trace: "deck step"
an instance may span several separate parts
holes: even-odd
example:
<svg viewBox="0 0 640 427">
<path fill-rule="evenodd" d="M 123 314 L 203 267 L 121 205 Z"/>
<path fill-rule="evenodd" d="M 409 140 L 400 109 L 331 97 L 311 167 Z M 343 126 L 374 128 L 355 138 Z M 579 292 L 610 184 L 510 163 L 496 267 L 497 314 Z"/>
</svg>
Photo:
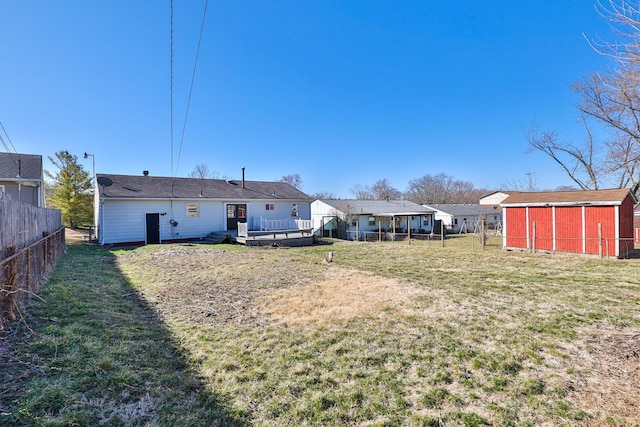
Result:
<svg viewBox="0 0 640 427">
<path fill-rule="evenodd" d="M 232 238 L 231 233 L 224 231 L 220 231 L 218 232 L 212 232 L 203 238 L 203 242 L 214 244 L 230 243 Z"/>
</svg>

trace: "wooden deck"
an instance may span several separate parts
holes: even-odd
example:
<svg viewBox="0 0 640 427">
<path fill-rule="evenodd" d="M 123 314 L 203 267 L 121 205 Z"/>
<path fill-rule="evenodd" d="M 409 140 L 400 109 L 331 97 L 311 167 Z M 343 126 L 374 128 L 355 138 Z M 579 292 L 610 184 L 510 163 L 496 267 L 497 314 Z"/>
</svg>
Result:
<svg viewBox="0 0 640 427">
<path fill-rule="evenodd" d="M 283 233 L 271 231 L 265 234 L 251 234 L 248 236 L 239 236 L 234 238 L 235 242 L 249 246 L 279 246 L 288 247 L 311 246 L 314 242 L 314 237 L 312 233 L 305 232 L 298 230 L 295 231 L 283 230 Z"/>
<path fill-rule="evenodd" d="M 239 231 L 237 236 L 232 238 L 235 242 L 249 246 L 277 246 L 290 247 L 309 246 L 314 244 L 314 238 L 312 229 L 294 229 L 272 230 L 249 230 L 239 225 Z"/>
</svg>

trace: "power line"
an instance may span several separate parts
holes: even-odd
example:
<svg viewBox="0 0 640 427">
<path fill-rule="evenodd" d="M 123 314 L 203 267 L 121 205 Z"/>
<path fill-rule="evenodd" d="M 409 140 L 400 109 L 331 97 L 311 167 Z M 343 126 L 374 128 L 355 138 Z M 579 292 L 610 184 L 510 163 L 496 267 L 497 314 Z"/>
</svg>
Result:
<svg viewBox="0 0 640 427">
<path fill-rule="evenodd" d="M 17 154 L 17 151 L 10 138 L 4 126 L 0 120 L 0 126 L 10 144 L 14 154 Z M 2 136 L 1 134 L 0 136 L 0 140 L 8 153 L 11 153 L 11 150 L 7 145 Z"/>
<path fill-rule="evenodd" d="M 193 89 L 196 73 L 199 54 L 205 23 L 207 8 L 208 4 L 208 0 L 205 0 L 205 4 L 203 14 L 200 31 L 197 47 L 192 76 L 190 87 L 185 115 L 181 137 L 177 161 L 175 170 L 177 171 L 180 159 L 188 117 L 190 105 Z"/>
<path fill-rule="evenodd" d="M 173 100 L 173 0 L 170 0 L 170 147 L 171 155 L 170 153 L 171 167 L 171 176 L 174 177 L 173 160 L 173 151 L 174 123 Z"/>
</svg>

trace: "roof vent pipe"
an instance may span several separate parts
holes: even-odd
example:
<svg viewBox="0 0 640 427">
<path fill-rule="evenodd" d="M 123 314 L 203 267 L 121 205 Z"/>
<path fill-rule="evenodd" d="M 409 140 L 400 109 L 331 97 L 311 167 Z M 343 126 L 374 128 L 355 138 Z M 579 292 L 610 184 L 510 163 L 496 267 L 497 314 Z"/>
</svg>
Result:
<svg viewBox="0 0 640 427">
<path fill-rule="evenodd" d="M 245 167 L 242 167 L 242 187 L 244 190 L 245 186 Z"/>
<path fill-rule="evenodd" d="M 144 176 L 148 176 L 149 175 L 149 171 L 148 170 L 144 170 L 143 173 Z"/>
</svg>

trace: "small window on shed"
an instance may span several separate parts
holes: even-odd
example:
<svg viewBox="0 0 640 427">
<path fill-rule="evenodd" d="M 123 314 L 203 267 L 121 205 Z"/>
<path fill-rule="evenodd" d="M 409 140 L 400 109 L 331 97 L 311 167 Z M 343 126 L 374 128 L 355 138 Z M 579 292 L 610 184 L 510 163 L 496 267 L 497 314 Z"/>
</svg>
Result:
<svg viewBox="0 0 640 427">
<path fill-rule="evenodd" d="M 4 185 L 0 185 L 0 193 L 4 193 L 5 191 L 5 187 Z"/>
<path fill-rule="evenodd" d="M 292 203 L 291 206 L 291 216 L 294 217 L 298 217 L 299 215 L 298 208 L 298 204 L 296 203 Z"/>
<path fill-rule="evenodd" d="M 429 224 L 429 217 L 423 217 L 423 226 L 428 226 Z"/>
<path fill-rule="evenodd" d="M 189 217 L 198 217 L 199 215 L 199 204 L 195 203 L 193 204 L 186 204 L 186 216 Z"/>
<path fill-rule="evenodd" d="M 352 219 L 351 224 L 354 228 L 357 224 L 357 219 Z"/>
<path fill-rule="evenodd" d="M 369 226 L 371 226 L 375 225 L 375 217 L 370 217 L 369 216 L 368 221 Z"/>
<path fill-rule="evenodd" d="M 275 206 L 276 205 L 272 204 L 267 203 L 265 207 L 267 211 L 273 211 L 275 210 Z"/>
<path fill-rule="evenodd" d="M 456 217 L 454 220 L 454 224 L 457 225 L 458 224 L 458 220 Z"/>
</svg>

